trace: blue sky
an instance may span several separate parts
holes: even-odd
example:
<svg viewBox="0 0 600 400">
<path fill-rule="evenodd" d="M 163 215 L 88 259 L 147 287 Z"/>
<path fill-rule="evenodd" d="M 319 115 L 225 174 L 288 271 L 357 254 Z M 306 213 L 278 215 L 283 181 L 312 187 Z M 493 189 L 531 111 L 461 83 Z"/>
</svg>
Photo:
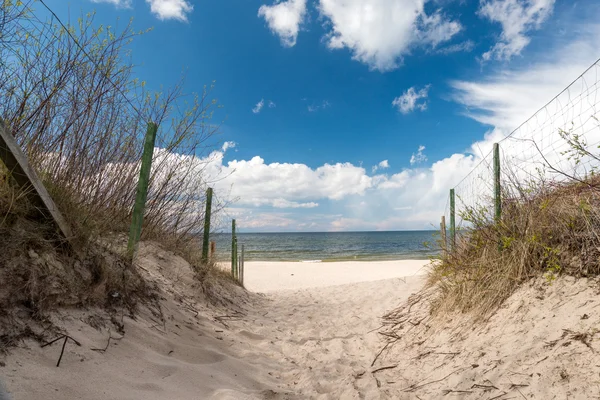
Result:
<svg viewBox="0 0 600 400">
<path fill-rule="evenodd" d="M 496 138 L 505 135 L 573 80 L 600 55 L 600 8 L 596 1 L 532 0 L 274 0 L 83 0 L 79 1 L 45 0 L 64 20 L 95 9 L 96 22 L 114 26 L 117 17 L 124 21 L 133 16 L 135 29 L 155 28 L 131 45 L 137 76 L 154 89 L 175 84 L 185 70 L 187 91 L 201 91 L 204 85 L 216 81 L 214 95 L 223 106 L 215 117 L 224 121 L 215 152 L 197 155 L 210 160 L 213 177 L 228 176 L 214 184 L 222 196 L 238 200 L 227 210 L 245 231 L 295 231 L 427 229 L 437 225 L 446 203 L 447 193 L 479 160 Z"/>
</svg>

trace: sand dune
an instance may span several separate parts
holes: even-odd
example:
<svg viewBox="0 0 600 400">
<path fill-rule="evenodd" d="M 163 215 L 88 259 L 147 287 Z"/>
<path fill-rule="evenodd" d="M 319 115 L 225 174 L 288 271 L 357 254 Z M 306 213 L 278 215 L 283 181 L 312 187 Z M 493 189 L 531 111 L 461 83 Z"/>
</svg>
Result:
<svg viewBox="0 0 600 400">
<path fill-rule="evenodd" d="M 363 391 L 375 395 L 377 389 L 373 383 L 355 389 L 354 375 L 366 371 L 379 344 L 376 330 L 381 314 L 400 303 L 421 286 L 420 278 L 390 279 L 328 287 L 274 292 L 267 295 L 249 294 L 238 288 L 217 288 L 224 306 L 210 305 L 195 283 L 189 266 L 180 258 L 153 246 L 142 245 L 138 265 L 144 274 L 160 288 L 162 298 L 159 309 L 143 307 L 135 318 L 123 315 L 125 334 L 118 333 L 100 310 L 79 311 L 65 310 L 53 316 L 54 321 L 82 345 L 68 344 L 59 369 L 55 366 L 62 342 L 41 349 L 38 343 L 28 342 L 10 354 L 0 372 L 15 400 L 60 399 L 264 399 L 351 398 Z M 288 290 L 294 285 L 324 284 L 309 274 L 298 273 L 299 279 L 288 281 L 273 276 L 272 265 L 264 269 L 246 266 L 250 286 L 273 290 L 280 284 Z M 358 265 L 326 265 L 334 284 L 356 280 Z M 384 262 L 365 269 L 361 264 L 364 280 L 372 280 L 391 275 L 392 265 Z M 396 264 L 395 275 L 407 274 Z"/>
<path fill-rule="evenodd" d="M 62 342 L 42 348 L 38 343 L 27 342 L 1 359 L 0 376 L 15 400 L 60 399 L 131 399 L 427 399 L 450 398 L 483 399 L 527 398 L 550 399 L 587 399 L 600 397 L 600 358 L 598 354 L 597 281 L 560 278 L 551 286 L 541 280 L 525 286 L 506 303 L 505 307 L 485 323 L 473 324 L 463 315 L 434 323 L 429 319 L 427 299 L 406 307 L 408 298 L 423 288 L 423 276 L 389 277 L 421 271 L 417 264 L 394 263 L 310 265 L 299 265 L 247 264 L 247 285 L 266 294 L 249 293 L 238 287 L 219 285 L 202 290 L 193 278 L 189 266 L 179 257 L 150 245 L 142 245 L 138 267 L 157 286 L 161 296 L 160 307 L 143 306 L 136 316 L 121 315 L 125 331 L 120 333 L 101 310 L 63 310 L 51 318 L 82 345 L 68 344 L 59 369 L 55 366 Z M 381 315 L 403 304 L 406 318 L 391 329 L 381 327 Z M 386 330 L 396 338 L 393 346 L 379 356 Z M 208 301 L 208 296 L 217 296 L 217 305 Z M 330 286 L 324 286 L 323 277 L 330 277 Z M 364 282 L 353 282 L 362 275 Z"/>
</svg>

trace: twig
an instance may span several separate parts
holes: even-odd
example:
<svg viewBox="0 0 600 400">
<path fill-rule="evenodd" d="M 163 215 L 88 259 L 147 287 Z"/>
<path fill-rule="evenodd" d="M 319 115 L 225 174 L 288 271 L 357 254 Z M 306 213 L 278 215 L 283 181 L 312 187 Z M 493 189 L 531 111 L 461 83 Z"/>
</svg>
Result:
<svg viewBox="0 0 600 400">
<path fill-rule="evenodd" d="M 446 379 L 455 373 L 463 371 L 469 368 L 470 367 L 463 367 L 457 369 L 444 377 L 440 379 L 428 382 L 424 384 L 410 386 L 404 389 L 401 390 L 403 391 L 413 391 L 419 388 L 435 383 L 440 382 Z"/>
<path fill-rule="evenodd" d="M 113 338 L 111 335 L 110 329 L 109 331 L 109 335 L 107 343 L 104 349 L 96 348 L 91 348 L 92 351 L 105 352 L 108 348 L 110 344 L 111 339 L 114 340 L 119 340 L 123 339 L 123 337 L 117 338 Z"/>
<path fill-rule="evenodd" d="M 447 395 L 451 393 L 472 393 L 472 391 L 468 390 L 455 390 L 445 389 L 447 390 L 443 390 L 444 395 Z"/>
<path fill-rule="evenodd" d="M 399 365 L 395 364 L 397 365 L 393 365 L 382 367 L 381 367 L 372 371 L 370 372 L 374 374 L 375 373 L 384 370 L 396 368 Z"/>
<path fill-rule="evenodd" d="M 489 399 L 487 400 L 492 400 L 499 399 L 499 398 L 504 396 L 509 393 L 505 392 L 504 392 L 501 394 L 496 396 Z"/>
<path fill-rule="evenodd" d="M 50 345 L 64 338 L 64 341 L 62 346 L 60 355 L 56 365 L 56 367 L 59 367 L 61 361 L 63 356 L 67 341 L 70 339 L 72 341 L 78 346 L 82 345 L 76 340 L 69 336 L 65 334 L 51 341 L 46 343 L 41 346 L 42 348 Z"/>
<path fill-rule="evenodd" d="M 386 343 L 386 344 L 378 353 L 374 359 L 371 365 L 371 367 L 373 367 L 375 363 L 380 356 L 383 352 L 384 351 L 393 343 L 399 339 L 396 339 L 396 340 Z"/>
<path fill-rule="evenodd" d="M 492 389 L 499 390 L 496 386 L 491 385 L 487 385 L 475 384 L 470 388 L 475 389 L 473 388 L 488 390 Z"/>
</svg>

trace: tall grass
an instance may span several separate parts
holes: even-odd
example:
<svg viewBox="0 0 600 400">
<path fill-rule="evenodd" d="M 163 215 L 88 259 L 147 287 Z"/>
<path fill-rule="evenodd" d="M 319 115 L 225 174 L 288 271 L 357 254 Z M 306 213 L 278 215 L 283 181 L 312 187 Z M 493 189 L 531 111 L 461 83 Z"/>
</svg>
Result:
<svg viewBox="0 0 600 400">
<path fill-rule="evenodd" d="M 544 182 L 528 183 L 526 188 L 519 185 L 503 191 L 502 218 L 497 222 L 486 217 L 486 210 L 472 208 L 464 210 L 462 216 L 469 226 L 458 234 L 455 249 L 442 252 L 441 261 L 433 263 L 428 279 L 428 284 L 437 288 L 437 297 L 433 302 L 433 313 L 444 313 L 450 311 L 470 312 L 479 317 L 490 315 L 525 281 L 543 275 L 551 283 L 560 273 L 579 277 L 596 276 L 600 274 L 600 192 L 597 178 L 590 177 L 558 183 Z"/>
<path fill-rule="evenodd" d="M 151 121 L 159 125 L 155 156 L 153 162 L 143 235 L 147 239 L 157 239 L 183 249 L 195 244 L 195 236 L 201 232 L 203 224 L 204 195 L 207 184 L 201 157 L 209 153 L 212 138 L 218 133 L 218 127 L 212 123 L 213 112 L 218 106 L 216 100 L 211 100 L 211 86 L 202 88 L 201 94 L 186 94 L 183 89 L 183 80 L 171 88 L 155 92 L 147 90 L 145 82 L 136 78 L 130 56 L 131 45 L 143 32 L 134 31 L 130 23 L 118 30 L 108 26 L 95 26 L 93 13 L 83 16 L 66 31 L 54 20 L 39 20 L 34 1 L 2 1 L 0 7 L 0 116 L 11 130 L 79 238 L 83 240 L 116 232 L 127 232 L 134 200 L 147 121 Z M 0 223 L 7 224 L 14 209 L 5 205 L 10 202 L 7 197 L 1 200 Z M 8 179 L 0 180 L 0 185 L 7 185 Z"/>
</svg>

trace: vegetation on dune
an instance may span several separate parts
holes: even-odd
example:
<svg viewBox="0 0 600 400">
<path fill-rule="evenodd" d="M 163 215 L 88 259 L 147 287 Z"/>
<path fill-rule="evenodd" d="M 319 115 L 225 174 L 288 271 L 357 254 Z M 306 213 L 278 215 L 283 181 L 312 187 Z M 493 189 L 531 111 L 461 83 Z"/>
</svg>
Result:
<svg viewBox="0 0 600 400">
<path fill-rule="evenodd" d="M 12 307 L 23 306 L 35 315 L 53 306 L 68 305 L 111 304 L 115 292 L 132 295 L 121 305 L 134 305 L 136 295 L 148 295 L 147 287 L 130 264 L 114 247 L 129 231 L 138 178 L 145 131 L 150 120 L 159 126 L 149 186 L 142 239 L 155 241 L 182 255 L 195 266 L 199 277 L 205 277 L 208 266 L 200 265 L 200 237 L 203 227 L 208 158 L 219 127 L 212 123 L 213 112 L 219 105 L 211 97 L 212 86 L 204 87 L 200 94 L 185 94 L 182 80 L 171 88 L 153 92 L 147 89 L 146 83 L 135 78 L 129 51 L 132 42 L 145 33 L 133 31 L 131 22 L 121 29 L 105 26 L 94 26 L 94 14 L 84 15 L 66 29 L 54 17 L 42 22 L 32 7 L 40 4 L 33 1 L 5 1 L 0 1 L 0 116 L 21 147 L 74 232 L 73 249 L 62 246 L 51 226 L 38 218 L 38 214 L 24 192 L 15 186 L 9 170 L 0 166 L 0 309 L 0 318 L 7 316 Z M 108 246 L 106 238 L 114 238 Z"/>
<path fill-rule="evenodd" d="M 486 316 L 495 310 L 525 281 L 543 274 L 550 283 L 560 274 L 584 277 L 600 275 L 600 192 L 597 188 L 598 179 L 593 178 L 583 182 L 575 181 L 559 184 L 540 184 L 523 192 L 519 197 L 505 196 L 501 221 L 497 223 L 484 217 L 483 213 L 472 210 L 465 211 L 463 218 L 471 223 L 470 227 L 459 233 L 455 249 L 447 252 L 442 251 L 440 260 L 433 263 L 428 278 L 428 284 L 437 288 L 437 296 L 433 302 L 432 312 L 439 313 L 451 311 L 472 312 L 478 316 Z"/>
</svg>

